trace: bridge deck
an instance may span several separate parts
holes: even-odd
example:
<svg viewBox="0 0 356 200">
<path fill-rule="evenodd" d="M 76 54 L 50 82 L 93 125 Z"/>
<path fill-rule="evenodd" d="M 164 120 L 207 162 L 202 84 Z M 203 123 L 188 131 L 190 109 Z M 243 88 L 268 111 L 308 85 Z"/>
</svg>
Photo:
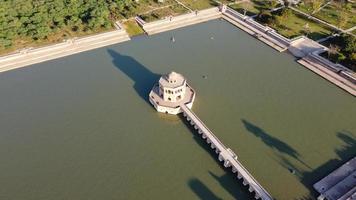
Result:
<svg viewBox="0 0 356 200">
<path fill-rule="evenodd" d="M 199 134 L 202 134 L 203 139 L 206 139 L 207 143 L 211 144 L 211 148 L 216 149 L 216 153 L 219 153 L 219 160 L 224 162 L 224 167 L 232 167 L 232 172 L 237 173 L 238 179 L 243 178 L 243 185 L 249 185 L 249 192 L 255 192 L 255 199 L 261 198 L 263 200 L 271 200 L 273 199 L 269 193 L 265 190 L 243 166 L 238 160 L 236 156 L 231 149 L 227 148 L 208 128 L 195 114 L 192 110 L 190 110 L 186 105 L 182 104 L 180 106 L 182 110 L 184 115 L 187 119 L 193 125 L 195 129 L 197 129 Z"/>
</svg>

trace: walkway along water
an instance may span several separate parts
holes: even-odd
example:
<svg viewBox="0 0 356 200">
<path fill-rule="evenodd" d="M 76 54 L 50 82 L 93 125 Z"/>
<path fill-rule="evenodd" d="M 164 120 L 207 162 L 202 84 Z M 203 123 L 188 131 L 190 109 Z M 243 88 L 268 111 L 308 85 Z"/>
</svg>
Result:
<svg viewBox="0 0 356 200">
<path fill-rule="evenodd" d="M 280 52 L 288 50 L 296 57 L 299 59 L 298 63 L 339 87 L 340 88 L 354 96 L 356 96 L 356 75 L 350 70 L 345 67 L 331 62 L 328 62 L 318 54 L 328 50 L 326 47 L 304 36 L 297 37 L 292 39 L 287 38 L 281 35 L 271 28 L 263 25 L 257 22 L 252 18 L 244 15 L 222 4 L 219 8 L 211 8 L 199 11 L 198 13 L 194 13 L 184 14 L 176 17 L 168 18 L 148 23 L 137 17 L 136 20 L 139 23 L 146 33 L 150 35 L 202 22 L 218 18 L 222 18 L 273 48 Z"/>
<path fill-rule="evenodd" d="M 223 161 L 224 162 L 223 166 L 227 168 L 231 167 L 233 173 L 237 173 L 238 179 L 243 179 L 243 185 L 248 185 L 249 189 L 248 188 L 249 192 L 255 192 L 255 199 L 269 200 L 273 199 L 269 193 L 265 190 L 243 166 L 237 159 L 236 154 L 229 148 L 225 147 L 225 145 L 215 136 L 213 132 L 209 130 L 207 126 L 195 115 L 195 113 L 184 104 L 181 104 L 180 107 L 182 111 L 184 116 L 187 120 L 198 132 L 202 137 L 209 144 L 212 149 L 214 149 L 218 156 L 219 161 Z"/>
<path fill-rule="evenodd" d="M 320 54 L 328 50 L 326 47 L 304 36 L 289 39 L 279 34 L 274 30 L 269 27 L 260 24 L 252 19 L 241 14 L 230 8 L 222 9 L 224 19 L 265 43 L 275 49 L 281 52 L 287 50 L 298 58 L 298 63 L 322 77 L 347 92 L 356 97 L 356 77 L 355 73 L 340 64 L 336 64 L 320 56 Z"/>
<path fill-rule="evenodd" d="M 356 74 L 347 68 L 329 61 L 318 55 L 328 49 L 318 43 L 312 52 L 309 46 L 314 42 L 305 36 L 289 39 L 279 34 L 273 29 L 258 23 L 251 18 L 243 15 L 224 5 L 207 9 L 196 12 L 168 18 L 149 23 L 147 23 L 139 17 L 134 18 L 144 30 L 148 34 L 154 34 L 186 26 L 218 18 L 222 18 L 268 45 L 277 50 L 282 52 L 288 49 L 291 53 L 299 59 L 297 62 L 356 97 Z M 45 61 L 108 45 L 130 40 L 125 30 L 118 23 L 117 30 L 110 32 L 73 40 L 69 40 L 65 42 L 36 49 L 27 49 L 18 53 L 0 57 L 0 72 L 6 71 Z"/>
<path fill-rule="evenodd" d="M 155 21 L 154 22 L 146 23 L 145 21 L 138 17 L 135 18 L 137 22 L 143 29 L 148 35 L 156 34 L 162 32 L 178 28 L 203 22 L 215 19 L 221 18 L 221 13 L 219 8 L 217 7 L 207 9 L 198 11 L 173 17 L 168 17 L 164 19 Z"/>
<path fill-rule="evenodd" d="M 31 48 L 25 49 L 17 53 L 11 54 L 6 56 L 0 57 L 0 73 L 38 63 L 62 57 L 86 51 L 122 42 L 130 40 L 129 36 L 119 23 L 116 23 L 115 26 L 117 30 L 111 31 L 104 33 L 79 38 L 69 39 L 63 42 L 56 44 L 42 47 L 38 48 Z"/>
<path fill-rule="evenodd" d="M 243 166 L 238 160 L 236 154 L 229 148 L 224 145 L 195 114 L 191 109 L 195 99 L 196 94 L 194 90 L 187 82 L 184 76 L 173 71 L 161 76 L 158 82 L 153 87 L 149 94 L 149 101 L 156 110 L 157 112 L 176 115 L 182 113 L 198 132 L 206 141 L 215 152 L 219 155 L 218 160 L 224 162 L 224 168 L 232 167 L 232 172 L 237 173 L 237 177 L 243 180 L 243 185 L 249 185 L 249 192 L 255 192 L 255 199 L 272 200 L 270 195 L 253 177 Z"/>
</svg>

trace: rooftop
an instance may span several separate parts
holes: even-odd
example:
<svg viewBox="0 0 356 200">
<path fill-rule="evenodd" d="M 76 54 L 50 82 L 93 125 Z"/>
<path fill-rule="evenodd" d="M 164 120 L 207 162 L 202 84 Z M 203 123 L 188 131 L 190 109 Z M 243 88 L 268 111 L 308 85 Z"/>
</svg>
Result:
<svg viewBox="0 0 356 200">
<path fill-rule="evenodd" d="M 328 200 L 340 200 L 347 199 L 351 197 L 356 196 L 356 157 L 355 157 L 349 161 L 316 183 L 313 186 L 322 196 Z"/>
<path fill-rule="evenodd" d="M 173 108 L 175 108 L 179 107 L 180 104 L 186 104 L 192 102 L 194 98 L 195 92 L 189 85 L 187 85 L 186 92 L 184 96 L 184 98 L 182 98 L 182 100 L 175 102 L 164 101 L 159 95 L 159 87 L 156 83 L 150 93 L 150 98 L 155 101 L 155 103 L 161 106 Z"/>
<path fill-rule="evenodd" d="M 166 87 L 173 88 L 178 87 L 183 85 L 185 81 L 185 78 L 180 74 L 173 71 L 168 74 L 161 77 L 159 81 L 160 85 L 164 86 L 162 87 Z"/>
</svg>

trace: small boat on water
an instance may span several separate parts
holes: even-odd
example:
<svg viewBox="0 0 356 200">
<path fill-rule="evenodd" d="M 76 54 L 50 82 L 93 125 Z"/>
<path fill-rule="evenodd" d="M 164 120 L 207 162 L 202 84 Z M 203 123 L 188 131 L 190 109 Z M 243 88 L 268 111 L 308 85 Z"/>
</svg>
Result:
<svg viewBox="0 0 356 200">
<path fill-rule="evenodd" d="M 295 170 L 291 168 L 288 168 L 289 172 L 293 174 L 295 174 Z"/>
<path fill-rule="evenodd" d="M 173 35 L 171 38 L 172 43 L 173 42 L 175 42 L 175 39 Z"/>
</svg>

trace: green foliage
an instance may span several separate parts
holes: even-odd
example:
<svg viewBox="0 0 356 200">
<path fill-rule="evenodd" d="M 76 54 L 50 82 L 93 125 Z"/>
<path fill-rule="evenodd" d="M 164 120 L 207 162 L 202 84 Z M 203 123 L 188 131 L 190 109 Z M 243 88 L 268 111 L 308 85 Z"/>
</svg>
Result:
<svg viewBox="0 0 356 200">
<path fill-rule="evenodd" d="M 338 53 L 338 59 L 337 57 L 338 62 L 341 62 L 345 60 L 346 58 L 346 56 L 344 54 L 340 53 Z"/>
<path fill-rule="evenodd" d="M 348 53 L 356 53 L 356 38 L 350 35 L 344 35 L 344 44 L 346 44 L 345 47 L 344 51 Z"/>
<path fill-rule="evenodd" d="M 330 42 L 338 47 L 336 52 L 333 52 L 333 54 L 331 58 L 332 61 L 339 62 L 346 66 L 347 67 L 355 71 L 356 71 L 356 38 L 353 36 L 346 34 L 342 34 L 341 36 L 333 38 Z"/>
<path fill-rule="evenodd" d="M 261 12 L 259 13 L 257 17 L 258 21 L 266 24 L 270 24 L 275 22 L 275 18 L 271 13 L 269 10 L 261 10 Z"/>
<path fill-rule="evenodd" d="M 341 50 L 342 51 L 348 54 L 355 53 L 356 51 L 356 38 L 350 35 L 346 34 L 342 34 L 341 36 L 334 38 L 332 42 L 339 46 Z"/>
<path fill-rule="evenodd" d="M 352 53 L 350 57 L 350 58 L 352 62 L 356 62 L 356 52 L 354 53 Z"/>
<path fill-rule="evenodd" d="M 115 19 L 119 16 L 121 11 L 128 7 L 132 2 L 132 0 L 2 0 L 0 3 L 0 49 L 11 47 L 12 43 L 18 38 L 28 37 L 34 40 L 45 39 L 51 34 L 60 31 L 64 28 L 69 28 L 67 30 L 78 31 L 80 27 L 83 31 L 89 30 L 94 31 L 99 28 L 110 28 L 112 25 L 111 19 Z"/>
</svg>

